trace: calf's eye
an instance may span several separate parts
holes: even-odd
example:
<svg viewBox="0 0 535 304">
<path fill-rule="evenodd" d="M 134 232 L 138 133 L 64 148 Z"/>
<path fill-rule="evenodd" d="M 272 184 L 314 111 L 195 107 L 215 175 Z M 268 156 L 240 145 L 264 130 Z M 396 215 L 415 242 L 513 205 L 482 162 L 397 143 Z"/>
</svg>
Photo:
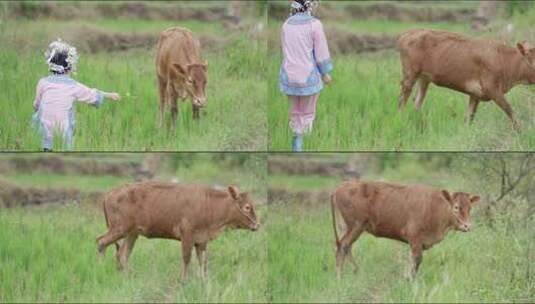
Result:
<svg viewBox="0 0 535 304">
<path fill-rule="evenodd" d="M 244 207 L 244 211 L 249 212 L 251 210 L 251 206 L 249 205 L 245 205 Z"/>
</svg>

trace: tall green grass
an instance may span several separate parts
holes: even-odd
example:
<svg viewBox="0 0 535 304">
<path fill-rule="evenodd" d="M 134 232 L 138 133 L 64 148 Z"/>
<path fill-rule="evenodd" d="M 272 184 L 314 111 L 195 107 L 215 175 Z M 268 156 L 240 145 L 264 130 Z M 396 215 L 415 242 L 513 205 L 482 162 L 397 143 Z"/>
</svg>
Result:
<svg viewBox="0 0 535 304">
<path fill-rule="evenodd" d="M 492 102 L 480 104 L 474 123 L 470 126 L 465 122 L 468 103 L 468 96 L 431 85 L 421 112 L 416 112 L 411 99 L 403 111 L 397 112 L 397 101 L 401 76 L 401 69 L 398 57 L 394 52 L 382 52 L 375 54 L 347 55 L 334 58 L 333 84 L 322 91 L 318 102 L 316 119 L 312 133 L 305 138 L 305 149 L 311 151 L 356 150 L 419 150 L 462 151 L 482 150 L 487 151 L 510 150 L 526 150 L 535 145 L 534 122 L 532 118 L 535 108 L 533 93 L 521 87 L 515 88 L 508 96 L 514 110 L 522 125 L 522 133 L 513 132 L 510 122 L 501 109 Z M 289 150 L 292 134 L 288 124 L 289 101 L 278 89 L 278 75 L 281 58 L 277 55 L 273 55 L 269 69 L 268 119 L 270 128 L 270 150 Z"/>
<path fill-rule="evenodd" d="M 450 232 L 443 241 L 425 253 L 416 281 L 410 282 L 406 277 L 409 267 L 409 247 L 393 240 L 375 238 L 364 233 L 353 247 L 353 253 L 359 266 L 357 273 L 353 273 L 351 264 L 347 265 L 341 281 L 335 278 L 335 248 L 329 202 L 314 208 L 302 208 L 290 201 L 290 205 L 269 207 L 270 221 L 267 226 L 268 260 L 268 283 L 271 301 L 278 302 L 392 302 L 509 302 L 516 301 L 529 302 L 534 300 L 535 284 L 533 273 L 528 271 L 532 256 L 528 250 L 534 232 L 527 227 L 519 226 L 508 230 L 506 225 L 500 225 L 493 230 L 485 226 L 476 218 L 474 230 L 468 233 Z"/>
<path fill-rule="evenodd" d="M 208 280 L 203 284 L 198 274 L 198 263 L 194 257 L 190 266 L 190 279 L 184 284 L 180 283 L 181 255 L 180 243 L 176 241 L 138 239 L 130 260 L 130 271 L 126 273 L 119 272 L 116 267 L 114 246 L 110 246 L 104 259 L 100 260 L 97 255 L 95 239 L 107 230 L 101 210 L 83 204 L 39 208 L 3 210 L 0 215 L 0 302 L 190 302 L 266 302 L 266 263 L 265 230 L 250 232 L 241 230 L 225 232 L 208 246 L 209 264 Z M 260 216 L 264 211 L 260 208 Z"/>
<path fill-rule="evenodd" d="M 222 52 L 203 52 L 209 63 L 207 92 L 208 104 L 199 121 L 192 120 L 191 104 L 179 102 L 180 111 L 176 132 L 159 127 L 157 86 L 154 63 L 154 51 L 135 50 L 124 52 L 88 54 L 82 53 L 75 79 L 87 85 L 106 91 L 117 91 L 124 97 L 119 103 L 107 102 L 98 110 L 83 104 L 76 104 L 77 121 L 74 150 L 126 151 L 176 150 L 185 151 L 265 150 L 267 136 L 265 75 L 264 71 L 266 50 L 264 42 L 249 39 L 243 32 Z M 40 150 L 40 137 L 30 126 L 30 119 L 33 112 L 32 105 L 38 80 L 48 73 L 43 57 L 44 45 L 39 49 L 19 51 L 17 46 L 21 39 L 32 40 L 29 36 L 8 22 L 0 25 L 0 40 L 11 44 L 0 43 L 0 112 L 4 114 L 0 122 L 0 146 L 5 150 L 16 150 L 33 151 Z M 36 25 L 42 24 L 46 29 L 48 21 L 32 21 Z M 61 150 L 61 141 L 57 139 L 54 149 Z M 129 21 L 127 28 L 133 27 L 134 21 Z M 54 32 L 44 32 L 53 39 Z M 43 33 L 36 28 L 35 37 Z M 120 23 L 109 22 L 110 27 Z M 145 26 L 146 21 L 139 23 Z"/>
</svg>

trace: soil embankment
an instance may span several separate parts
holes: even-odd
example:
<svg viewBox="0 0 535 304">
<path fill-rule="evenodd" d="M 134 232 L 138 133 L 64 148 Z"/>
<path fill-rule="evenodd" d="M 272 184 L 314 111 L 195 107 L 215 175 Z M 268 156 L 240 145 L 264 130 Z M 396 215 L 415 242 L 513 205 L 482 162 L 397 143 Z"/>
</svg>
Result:
<svg viewBox="0 0 535 304">
<path fill-rule="evenodd" d="M 303 206 L 311 206 L 321 204 L 328 204 L 330 201 L 331 190 L 320 190 L 314 191 L 310 190 L 304 191 L 294 191 L 286 189 L 280 188 L 268 188 L 268 204 L 284 204 L 288 203 L 297 204 Z"/>
<path fill-rule="evenodd" d="M 346 164 L 342 162 L 331 162 L 327 163 L 323 162 L 318 162 L 307 159 L 291 159 L 286 159 L 288 160 L 280 159 L 270 159 L 268 162 L 268 170 L 269 174 L 294 175 L 308 175 L 331 176 L 343 176 L 346 172 Z"/>
<path fill-rule="evenodd" d="M 26 18 L 30 19 L 47 18 L 58 20 L 67 20 L 78 19 L 93 20 L 97 18 L 129 19 L 154 20 L 194 20 L 210 22 L 223 20 L 232 18 L 225 7 L 221 6 L 199 7 L 190 7 L 186 8 L 176 5 L 158 5 L 147 3 L 138 2 L 114 3 L 83 3 L 71 2 L 67 3 L 46 1 L 40 1 L 38 2 L 16 2 L 12 3 L 8 6 L 9 12 L 9 17 L 16 18 Z"/>
<path fill-rule="evenodd" d="M 382 20 L 411 22 L 471 22 L 476 14 L 476 8 L 452 8 L 418 5 L 409 6 L 392 3 L 384 3 L 356 5 L 352 4 L 348 5 L 344 5 L 343 9 L 334 6 L 340 6 L 340 4 L 335 5 L 327 3 L 322 3 L 315 14 L 321 19 L 328 20 Z M 281 21 L 289 16 L 289 10 L 287 4 L 270 3 L 270 17 Z"/>
<path fill-rule="evenodd" d="M 83 192 L 77 189 L 67 188 L 62 188 L 42 189 L 34 187 L 21 187 L 3 180 L 0 180 L 0 208 L 7 208 L 25 206 L 36 206 L 51 203 L 65 203 L 87 201 L 94 202 L 98 202 L 102 196 L 102 192 Z"/>
<path fill-rule="evenodd" d="M 110 162 L 99 161 L 95 159 L 90 159 L 81 161 L 73 159 L 69 160 L 64 158 L 51 156 L 52 157 L 44 157 L 26 158 L 16 157 L 9 159 L 2 160 L 0 163 L 0 172 L 9 172 L 30 173 L 37 172 L 51 174 L 65 174 L 88 175 L 130 176 L 135 176 L 142 168 L 140 163 L 132 161 Z"/>
</svg>

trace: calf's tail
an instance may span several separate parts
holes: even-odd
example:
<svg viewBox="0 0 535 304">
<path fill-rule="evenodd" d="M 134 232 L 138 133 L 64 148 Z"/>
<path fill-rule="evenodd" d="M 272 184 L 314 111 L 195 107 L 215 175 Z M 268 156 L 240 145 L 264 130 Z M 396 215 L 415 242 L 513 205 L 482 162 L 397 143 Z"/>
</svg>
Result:
<svg viewBox="0 0 535 304">
<path fill-rule="evenodd" d="M 335 196 L 333 193 L 331 196 L 331 205 L 332 217 L 333 225 L 335 240 L 337 248 L 339 248 L 340 244 L 340 242 L 337 230 L 336 220 L 336 216 L 335 211 L 336 211 L 335 200 Z"/>
<path fill-rule="evenodd" d="M 110 220 L 107 212 L 106 203 L 107 202 L 106 198 L 103 198 L 102 203 L 103 210 L 107 227 L 109 229 L 111 226 Z M 115 244 L 117 252 L 119 249 L 120 245 L 116 242 Z"/>
<path fill-rule="evenodd" d="M 102 205 L 105 218 L 107 227 L 110 228 L 110 223 L 106 208 L 106 200 L 105 197 L 102 201 Z"/>
</svg>

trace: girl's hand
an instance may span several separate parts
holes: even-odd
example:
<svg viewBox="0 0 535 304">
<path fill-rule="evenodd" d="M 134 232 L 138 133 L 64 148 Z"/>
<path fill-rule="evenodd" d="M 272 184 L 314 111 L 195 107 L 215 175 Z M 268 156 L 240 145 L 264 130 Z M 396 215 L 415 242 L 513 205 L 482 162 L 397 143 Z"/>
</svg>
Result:
<svg viewBox="0 0 535 304">
<path fill-rule="evenodd" d="M 114 92 L 112 93 L 107 93 L 105 97 L 114 101 L 118 101 L 122 98 L 121 97 L 118 93 Z"/>
<path fill-rule="evenodd" d="M 328 74 L 326 74 L 322 76 L 322 79 L 325 84 L 328 85 L 332 82 L 332 79 L 330 75 Z"/>
</svg>

